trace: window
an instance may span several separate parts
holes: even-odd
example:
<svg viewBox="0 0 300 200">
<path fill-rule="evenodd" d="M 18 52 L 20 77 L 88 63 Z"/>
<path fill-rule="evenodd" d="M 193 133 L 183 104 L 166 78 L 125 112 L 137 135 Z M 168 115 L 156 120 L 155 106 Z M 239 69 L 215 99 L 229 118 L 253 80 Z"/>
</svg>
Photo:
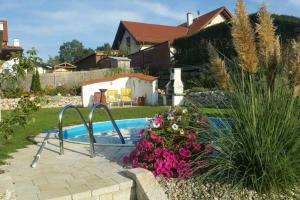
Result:
<svg viewBox="0 0 300 200">
<path fill-rule="evenodd" d="M 129 35 L 126 39 L 126 43 L 129 48 L 131 45 L 131 39 Z"/>
</svg>

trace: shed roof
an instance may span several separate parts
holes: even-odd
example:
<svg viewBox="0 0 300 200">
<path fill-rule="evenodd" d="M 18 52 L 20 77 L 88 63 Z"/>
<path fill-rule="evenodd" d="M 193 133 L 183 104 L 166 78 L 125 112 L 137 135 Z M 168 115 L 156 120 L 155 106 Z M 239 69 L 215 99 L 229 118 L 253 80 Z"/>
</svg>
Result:
<svg viewBox="0 0 300 200">
<path fill-rule="evenodd" d="M 101 78 L 93 80 L 85 80 L 81 81 L 82 86 L 83 85 L 87 85 L 96 83 L 112 81 L 121 78 L 130 77 L 152 82 L 153 81 L 157 79 L 157 77 L 155 77 L 147 75 L 140 73 L 120 73 L 122 74 L 118 74 L 108 77 Z"/>
<path fill-rule="evenodd" d="M 127 57 L 120 57 L 112 56 L 108 56 L 108 58 L 109 58 L 121 61 L 130 61 L 131 59 Z"/>
<path fill-rule="evenodd" d="M 68 69 L 72 69 L 76 68 L 76 66 L 69 63 L 64 62 L 66 63 L 61 63 L 54 66 L 53 69 L 63 68 Z"/>
</svg>

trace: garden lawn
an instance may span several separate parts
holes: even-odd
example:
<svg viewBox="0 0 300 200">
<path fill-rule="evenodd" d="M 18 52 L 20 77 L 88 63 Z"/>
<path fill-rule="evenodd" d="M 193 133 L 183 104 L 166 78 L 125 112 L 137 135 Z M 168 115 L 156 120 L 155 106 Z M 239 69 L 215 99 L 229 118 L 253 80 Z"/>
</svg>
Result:
<svg viewBox="0 0 300 200">
<path fill-rule="evenodd" d="M 14 136 L 8 143 L 4 144 L 0 143 L 0 163 L 3 163 L 4 159 L 9 158 L 9 153 L 15 152 L 17 149 L 24 148 L 26 145 L 33 144 L 33 140 L 30 140 L 30 136 L 38 134 L 50 129 L 57 129 L 58 125 L 58 114 L 61 108 L 48 108 L 46 109 L 41 109 L 35 113 L 30 116 L 33 120 L 30 124 L 24 127 L 18 127 Z M 116 119 L 138 118 L 147 117 L 152 117 L 156 114 L 169 109 L 169 107 L 155 106 L 148 106 L 144 107 L 138 107 L 116 108 L 110 110 L 115 120 Z M 82 123 L 79 117 L 75 112 L 75 110 L 69 110 L 64 113 L 63 120 L 63 126 L 78 124 Z M 104 111 L 99 109 L 94 114 L 94 121 L 105 121 L 110 120 Z M 201 110 L 203 114 L 212 115 L 216 114 L 218 111 L 215 109 L 203 108 Z M 83 115 L 87 118 L 88 114 L 88 108 L 80 108 Z M 4 118 L 10 111 L 2 111 Z"/>
</svg>

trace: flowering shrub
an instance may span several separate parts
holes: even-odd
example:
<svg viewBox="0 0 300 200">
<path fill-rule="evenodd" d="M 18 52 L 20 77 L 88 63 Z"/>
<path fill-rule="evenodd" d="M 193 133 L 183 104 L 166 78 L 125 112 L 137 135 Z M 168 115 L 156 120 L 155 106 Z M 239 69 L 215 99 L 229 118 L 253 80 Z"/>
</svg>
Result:
<svg viewBox="0 0 300 200">
<path fill-rule="evenodd" d="M 129 156 L 125 156 L 123 160 L 126 163 L 130 162 L 133 168 L 140 167 L 152 170 L 155 176 L 164 175 L 168 177 L 185 178 L 190 177 L 193 173 L 192 166 L 194 163 L 193 161 L 202 153 L 210 153 L 214 150 L 209 146 L 199 142 L 198 132 L 194 131 L 189 128 L 192 123 L 201 129 L 207 129 L 207 124 L 203 118 L 198 118 L 192 117 L 186 109 L 182 110 L 178 109 L 170 109 L 168 112 L 161 115 L 156 115 L 152 120 L 152 126 L 148 129 L 141 129 L 140 134 L 141 138 L 137 144 L 135 150 L 132 151 Z M 198 161 L 197 163 L 199 168 L 203 165 L 203 161 Z"/>
</svg>

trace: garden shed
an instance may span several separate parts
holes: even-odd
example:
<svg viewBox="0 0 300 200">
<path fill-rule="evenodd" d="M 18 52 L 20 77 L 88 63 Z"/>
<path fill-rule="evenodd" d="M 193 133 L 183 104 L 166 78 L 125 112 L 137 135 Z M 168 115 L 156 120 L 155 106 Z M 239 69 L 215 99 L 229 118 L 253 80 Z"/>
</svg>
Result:
<svg viewBox="0 0 300 200">
<path fill-rule="evenodd" d="M 158 88 L 157 84 L 158 82 L 156 77 L 151 76 L 140 73 L 123 73 L 119 74 L 94 80 L 87 80 L 81 81 L 82 85 L 82 102 L 84 107 L 92 106 L 94 102 L 94 94 L 100 91 L 100 89 L 109 90 L 117 90 L 120 95 L 121 93 L 121 88 L 131 88 L 131 97 L 134 103 L 136 103 L 139 97 L 145 97 L 145 103 L 147 104 L 154 105 L 158 103 Z"/>
</svg>

